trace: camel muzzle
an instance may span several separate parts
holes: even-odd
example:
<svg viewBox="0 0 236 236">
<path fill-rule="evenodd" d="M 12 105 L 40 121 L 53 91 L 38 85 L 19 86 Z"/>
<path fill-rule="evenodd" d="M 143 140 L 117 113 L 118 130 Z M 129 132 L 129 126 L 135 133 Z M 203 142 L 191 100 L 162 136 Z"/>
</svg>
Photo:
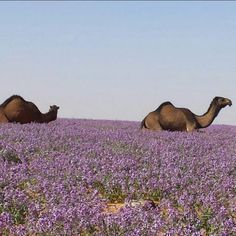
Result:
<svg viewBox="0 0 236 236">
<path fill-rule="evenodd" d="M 230 100 L 228 100 L 228 105 L 231 106 L 232 106 L 232 101 Z"/>
</svg>

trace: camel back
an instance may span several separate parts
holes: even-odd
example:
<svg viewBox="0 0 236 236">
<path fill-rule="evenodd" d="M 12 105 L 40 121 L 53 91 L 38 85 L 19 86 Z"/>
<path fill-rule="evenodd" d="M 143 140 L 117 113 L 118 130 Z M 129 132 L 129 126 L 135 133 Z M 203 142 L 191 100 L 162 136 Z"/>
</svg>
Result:
<svg viewBox="0 0 236 236">
<path fill-rule="evenodd" d="M 17 95 L 12 95 L 12 96 L 5 100 L 0 106 L 0 107 L 4 107 L 8 104 L 13 100 L 16 99 L 20 99 L 24 101 L 24 102 L 28 102 L 24 100 L 21 96 Z"/>
<path fill-rule="evenodd" d="M 160 112 L 162 108 L 167 105 L 172 105 L 172 106 L 174 105 L 170 102 L 169 101 L 162 103 L 155 111 L 159 112 L 159 110 Z"/>
</svg>

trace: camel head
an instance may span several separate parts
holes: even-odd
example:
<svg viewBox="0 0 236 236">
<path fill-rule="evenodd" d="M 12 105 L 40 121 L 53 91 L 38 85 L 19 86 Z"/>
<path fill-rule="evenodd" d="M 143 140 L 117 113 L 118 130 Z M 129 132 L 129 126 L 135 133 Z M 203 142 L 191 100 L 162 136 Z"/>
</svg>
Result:
<svg viewBox="0 0 236 236">
<path fill-rule="evenodd" d="M 50 106 L 49 112 L 52 111 L 56 111 L 57 112 L 60 107 L 55 105 L 51 105 L 53 106 Z"/>
<path fill-rule="evenodd" d="M 228 105 L 230 106 L 232 105 L 232 101 L 230 99 L 222 97 L 217 96 L 218 97 L 216 97 L 213 99 L 213 103 L 219 107 L 219 108 L 223 108 Z"/>
<path fill-rule="evenodd" d="M 51 106 L 50 107 L 48 114 L 50 116 L 47 116 L 47 122 L 49 122 L 53 120 L 56 120 L 57 118 L 57 114 L 59 107 L 60 106 L 53 105 Z"/>
</svg>

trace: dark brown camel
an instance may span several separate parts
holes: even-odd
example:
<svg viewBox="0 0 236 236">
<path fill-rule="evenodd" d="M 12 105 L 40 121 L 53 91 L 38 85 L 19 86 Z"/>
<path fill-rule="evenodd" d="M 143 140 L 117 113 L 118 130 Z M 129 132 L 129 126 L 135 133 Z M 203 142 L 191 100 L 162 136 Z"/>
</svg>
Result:
<svg viewBox="0 0 236 236">
<path fill-rule="evenodd" d="M 17 95 L 14 95 L 10 97 L 0 105 L 0 123 L 17 122 L 21 123 L 22 124 L 33 122 L 42 123 L 47 123 L 49 122 L 57 119 L 57 114 L 59 107 L 55 105 L 51 106 L 48 112 L 44 114 L 42 114 L 34 103 L 27 101 L 25 101 L 22 97 Z"/>
<path fill-rule="evenodd" d="M 200 116 L 196 115 L 186 108 L 176 108 L 173 104 L 169 102 L 165 102 L 160 105 L 156 110 L 151 112 L 145 117 L 141 123 L 141 128 L 144 128 L 157 131 L 165 130 L 176 131 L 191 131 L 202 128 L 208 127 L 213 121 L 218 114 L 221 109 L 228 105 L 231 106 L 232 104 L 231 100 L 227 98 L 219 97 L 215 97 L 212 101 L 206 113 Z"/>
</svg>

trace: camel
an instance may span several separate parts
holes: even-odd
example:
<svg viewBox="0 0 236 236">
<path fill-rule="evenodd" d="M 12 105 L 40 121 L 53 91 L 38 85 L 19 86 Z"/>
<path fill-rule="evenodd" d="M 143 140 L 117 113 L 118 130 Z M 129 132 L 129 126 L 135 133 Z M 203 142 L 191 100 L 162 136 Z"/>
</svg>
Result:
<svg viewBox="0 0 236 236">
<path fill-rule="evenodd" d="M 16 95 L 13 95 L 3 102 L 0 106 L 0 123 L 4 123 L 15 122 L 19 123 L 24 124 L 32 122 L 41 123 L 47 123 L 49 122 L 57 119 L 57 114 L 59 107 L 55 105 L 51 106 L 48 112 L 44 114 L 40 112 L 36 105 L 34 103 L 24 100 L 25 99 L 20 96 Z"/>
<path fill-rule="evenodd" d="M 146 129 L 157 131 L 165 130 L 174 131 L 185 131 L 189 132 L 195 130 L 208 127 L 214 120 L 218 114 L 220 110 L 228 105 L 231 106 L 232 102 L 230 99 L 221 97 L 215 97 L 212 101 L 206 113 L 200 116 L 196 115 L 186 108 L 178 108 L 174 106 L 171 102 L 165 102 L 160 105 L 156 110 L 151 112 L 142 120 L 141 125 L 141 129 L 145 128 Z"/>
</svg>

